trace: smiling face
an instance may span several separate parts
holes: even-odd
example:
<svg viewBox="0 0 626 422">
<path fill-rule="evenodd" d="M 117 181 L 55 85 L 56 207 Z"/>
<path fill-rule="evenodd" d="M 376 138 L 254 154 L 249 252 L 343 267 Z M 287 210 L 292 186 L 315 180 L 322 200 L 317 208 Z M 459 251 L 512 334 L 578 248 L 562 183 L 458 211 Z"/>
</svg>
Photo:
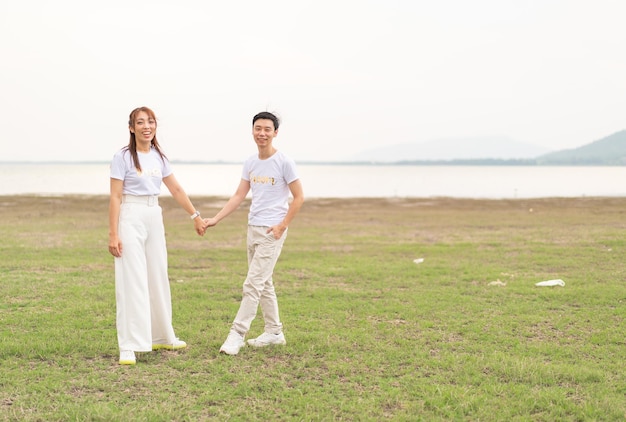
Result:
<svg viewBox="0 0 626 422">
<path fill-rule="evenodd" d="M 272 141 L 277 135 L 278 131 L 274 128 L 274 124 L 272 120 L 268 119 L 259 119 L 254 122 L 253 129 L 253 137 L 258 147 L 262 148 L 266 147 L 271 146 Z"/>
<path fill-rule="evenodd" d="M 134 133 L 137 145 L 150 145 L 156 134 L 157 125 L 154 116 L 150 116 L 146 111 L 140 111 L 134 116 L 134 120 L 129 127 L 131 133 Z"/>
</svg>

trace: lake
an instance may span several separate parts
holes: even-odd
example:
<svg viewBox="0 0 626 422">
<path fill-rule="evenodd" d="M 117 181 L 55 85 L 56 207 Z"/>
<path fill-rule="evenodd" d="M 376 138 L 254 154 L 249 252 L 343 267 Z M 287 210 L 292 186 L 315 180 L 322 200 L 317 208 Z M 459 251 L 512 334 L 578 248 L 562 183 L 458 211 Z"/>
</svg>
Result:
<svg viewBox="0 0 626 422">
<path fill-rule="evenodd" d="M 306 164 L 298 166 L 306 198 L 392 197 L 443 197 L 489 199 L 538 198 L 547 197 L 626 196 L 626 167 L 502 166 L 455 166 L 359 165 Z M 17 164 L 1 163 L 0 168 L 0 195 L 28 194 L 49 195 L 77 194 L 100 195 L 109 193 L 109 164 Z M 202 196 L 230 196 L 235 190 L 239 182 L 242 164 L 191 164 L 173 163 L 174 173 L 189 195 Z M 163 195 L 170 194 L 163 186 Z"/>
</svg>

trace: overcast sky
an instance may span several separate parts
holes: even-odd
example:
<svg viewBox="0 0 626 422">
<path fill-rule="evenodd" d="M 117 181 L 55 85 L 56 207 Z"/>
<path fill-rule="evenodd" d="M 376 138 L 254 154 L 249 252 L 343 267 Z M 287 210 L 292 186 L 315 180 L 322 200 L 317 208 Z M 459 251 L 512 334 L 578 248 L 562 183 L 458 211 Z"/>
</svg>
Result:
<svg viewBox="0 0 626 422">
<path fill-rule="evenodd" d="M 275 111 L 284 121 L 274 145 L 298 160 L 341 160 L 359 151 L 392 144 L 423 142 L 441 138 L 503 136 L 555 150 L 578 147 L 626 128 L 626 31 L 624 27 L 626 0 L 337 0 L 139 1 L 23 1 L 1 1 L 0 13 L 0 161 L 85 160 L 109 161 L 116 150 L 128 143 L 127 116 L 132 109 L 143 104 L 157 112 L 159 140 L 171 160 L 242 160 L 256 150 L 251 135 L 251 117 L 261 110 Z"/>
</svg>

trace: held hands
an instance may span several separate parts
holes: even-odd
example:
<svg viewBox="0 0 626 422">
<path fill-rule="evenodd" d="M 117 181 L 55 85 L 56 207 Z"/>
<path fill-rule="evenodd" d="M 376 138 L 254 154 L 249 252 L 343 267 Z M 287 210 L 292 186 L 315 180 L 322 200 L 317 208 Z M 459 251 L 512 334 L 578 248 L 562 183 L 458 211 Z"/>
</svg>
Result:
<svg viewBox="0 0 626 422">
<path fill-rule="evenodd" d="M 206 233 L 206 229 L 213 226 L 217 225 L 218 221 L 217 219 L 213 218 L 209 218 L 201 219 L 197 218 L 193 221 L 196 227 L 196 232 L 201 236 L 202 236 Z"/>
<path fill-rule="evenodd" d="M 203 220 L 205 225 L 205 229 L 209 227 L 213 227 L 217 225 L 218 221 L 217 219 L 213 218 L 206 218 Z"/>
<path fill-rule="evenodd" d="M 216 226 L 218 222 L 219 221 L 215 218 L 207 218 L 203 219 L 197 218 L 194 221 L 195 228 L 198 235 L 203 236 L 206 232 L 207 228 Z"/>
<path fill-rule="evenodd" d="M 193 219 L 194 223 L 195 230 L 199 236 L 204 236 L 205 233 L 208 226 L 205 224 L 206 219 L 204 220 L 198 216 L 194 220 Z"/>
</svg>

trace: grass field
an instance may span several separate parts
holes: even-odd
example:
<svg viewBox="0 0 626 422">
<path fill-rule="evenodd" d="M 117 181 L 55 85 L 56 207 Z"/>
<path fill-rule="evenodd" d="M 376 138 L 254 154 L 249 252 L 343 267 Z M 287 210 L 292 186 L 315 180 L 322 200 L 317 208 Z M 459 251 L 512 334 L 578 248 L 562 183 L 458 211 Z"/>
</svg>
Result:
<svg viewBox="0 0 626 422">
<path fill-rule="evenodd" d="M 292 226 L 274 276 L 288 345 L 264 349 L 245 348 L 235 357 L 218 354 L 239 304 L 246 269 L 245 246 L 246 209 L 241 209 L 199 238 L 185 213 L 168 197 L 162 198 L 169 253 L 176 334 L 190 345 L 185 351 L 141 353 L 136 366 L 119 366 L 116 340 L 113 259 L 108 253 L 107 197 L 46 197 L 0 196 L 0 420 L 39 421 L 194 421 L 198 420 L 375 421 L 385 420 L 526 421 L 626 420 L 626 320 L 625 260 L 626 198 L 592 198 L 517 200 L 407 199 L 319 199 L 307 201 Z M 205 217 L 212 214 L 225 202 L 223 198 L 192 198 Z M 562 278 L 565 287 L 535 287 L 536 282 Z M 261 316 L 253 322 L 250 338 L 262 333 Z"/>
</svg>

